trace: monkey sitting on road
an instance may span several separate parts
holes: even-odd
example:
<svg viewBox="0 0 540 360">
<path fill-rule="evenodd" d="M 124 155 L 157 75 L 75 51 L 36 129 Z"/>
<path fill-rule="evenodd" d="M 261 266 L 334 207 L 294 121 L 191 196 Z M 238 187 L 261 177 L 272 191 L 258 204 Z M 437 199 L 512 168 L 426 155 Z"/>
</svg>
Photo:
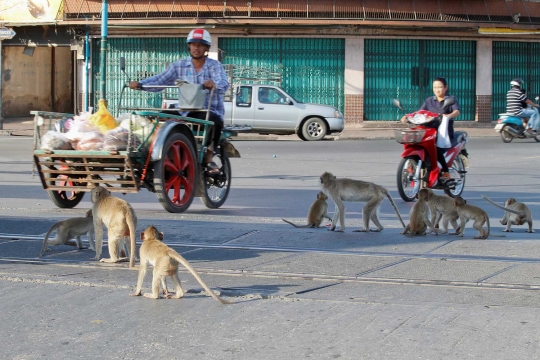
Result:
<svg viewBox="0 0 540 360">
<path fill-rule="evenodd" d="M 92 203 L 94 203 L 92 211 L 93 211 L 96 242 L 96 255 L 94 259 L 103 262 L 118 262 L 124 260 L 117 256 L 125 244 L 125 236 L 130 235 L 129 267 L 133 269 L 134 265 L 136 252 L 136 234 L 137 218 L 133 209 L 129 203 L 122 199 L 112 196 L 108 190 L 100 185 L 91 190 Z M 110 258 L 105 258 L 100 260 L 102 250 L 103 236 L 103 225 L 107 226 L 108 234 L 108 243 Z"/>
<path fill-rule="evenodd" d="M 427 227 L 429 227 L 431 231 L 438 235 L 438 230 L 434 228 L 434 227 L 428 216 L 429 210 L 428 206 L 426 201 L 428 201 L 430 194 L 427 189 L 421 189 L 417 195 L 417 202 L 414 204 L 409 213 L 410 221 L 409 223 L 401 234 L 406 235 L 409 237 L 413 237 L 416 235 L 425 235 Z M 406 233 L 410 232 L 410 234 Z"/>
<path fill-rule="evenodd" d="M 505 232 L 512 232 L 511 225 L 522 225 L 527 221 L 529 229 L 526 232 L 533 233 L 534 231 L 532 225 L 532 213 L 528 207 L 524 203 L 518 202 L 513 198 L 508 198 L 505 203 L 504 207 L 494 202 L 485 196 L 482 195 L 482 197 L 495 206 L 506 211 L 504 216 L 500 221 L 501 225 L 506 225 L 506 229 L 502 230 Z"/>
<path fill-rule="evenodd" d="M 473 238 L 476 239 L 487 239 L 490 234 L 490 225 L 489 218 L 486 212 L 480 208 L 472 205 L 467 204 L 465 200 L 461 197 L 456 197 L 454 200 L 454 205 L 456 208 L 460 221 L 460 232 L 458 235 L 462 237 L 464 236 L 465 225 L 468 220 L 474 220 L 473 227 L 474 229 L 478 230 L 478 235 Z M 483 227 L 484 223 L 488 224 L 487 225 L 487 233 Z"/>
<path fill-rule="evenodd" d="M 457 221 L 459 217 L 456 210 L 454 206 L 454 199 L 447 196 L 437 195 L 430 189 L 426 189 L 429 194 L 427 201 L 431 215 L 431 219 L 430 220 L 436 229 L 440 221 L 442 222 L 442 231 L 438 232 L 445 235 L 448 231 L 448 223 L 450 223 L 456 232 L 458 232 L 458 226 Z"/>
<path fill-rule="evenodd" d="M 94 236 L 94 226 L 92 214 L 92 210 L 88 210 L 85 217 L 72 218 L 60 221 L 54 224 L 48 231 L 45 236 L 42 248 L 38 256 L 38 257 L 42 257 L 45 252 L 49 250 L 46 246 L 50 245 L 65 245 L 76 246 L 80 249 L 84 249 L 81 238 L 82 235 L 87 235 L 89 243 L 91 249 L 95 251 Z M 56 230 L 56 238 L 49 240 L 51 233 Z M 69 241 L 74 238 L 76 238 L 76 242 Z"/>
<path fill-rule="evenodd" d="M 184 294 L 178 274 L 178 263 L 182 264 L 185 268 L 189 270 L 194 277 L 199 282 L 209 295 L 222 304 L 230 304 L 230 302 L 222 299 L 217 295 L 206 285 L 192 266 L 182 256 L 162 242 L 164 233 L 160 233 L 154 226 L 149 226 L 145 231 L 140 234 L 142 242 L 140 249 L 140 266 L 136 290 L 131 296 L 140 296 L 142 285 L 148 264 L 153 265 L 153 270 L 152 293 L 145 293 L 144 297 L 159 299 L 159 288 L 161 283 L 164 292 L 166 292 L 165 276 L 170 276 L 173 283 L 176 289 L 176 294 L 173 298 L 182 298 Z M 167 292 L 167 298 L 172 298 Z"/>
<path fill-rule="evenodd" d="M 307 224 L 302 226 L 301 225 L 297 225 L 285 219 L 281 219 L 285 222 L 297 228 L 312 228 L 314 227 L 319 228 L 325 218 L 332 220 L 328 215 L 327 211 L 328 207 L 327 200 L 328 198 L 324 192 L 320 191 L 317 196 L 317 199 L 313 203 L 310 208 L 308 212 L 307 220 Z"/>
<path fill-rule="evenodd" d="M 397 208 L 388 191 L 383 187 L 373 183 L 345 178 L 337 178 L 329 172 L 325 172 L 320 177 L 322 191 L 333 200 L 336 206 L 331 228 L 329 230 L 334 231 L 336 227 L 338 216 L 340 221 L 340 231 L 345 231 L 345 207 L 342 201 L 356 201 L 367 202 L 362 211 L 363 230 L 354 230 L 359 232 L 381 231 L 385 228 L 380 224 L 378 217 L 378 211 L 381 203 L 385 196 L 388 198 L 396 213 L 403 227 L 406 227 Z M 369 224 L 370 219 L 377 226 L 377 230 L 369 230 Z"/>
</svg>

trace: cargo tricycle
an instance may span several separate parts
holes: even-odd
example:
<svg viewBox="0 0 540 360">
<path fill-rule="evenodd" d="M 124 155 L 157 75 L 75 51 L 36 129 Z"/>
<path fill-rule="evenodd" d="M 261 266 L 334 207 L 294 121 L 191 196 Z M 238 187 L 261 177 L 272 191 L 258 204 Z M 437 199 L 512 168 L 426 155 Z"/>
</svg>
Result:
<svg viewBox="0 0 540 360">
<path fill-rule="evenodd" d="M 202 202 L 209 208 L 220 208 L 226 200 L 231 186 L 231 170 L 230 157 L 241 157 L 227 138 L 244 129 L 237 127 L 223 128 L 219 147 L 214 150 L 213 160 L 219 169 L 206 169 L 204 162 L 204 155 L 213 130 L 213 122 L 166 113 L 160 108 L 122 108 L 119 103 L 118 110 L 127 112 L 129 119 L 127 143 L 122 147 L 88 151 L 74 150 L 42 150 L 40 145 L 43 135 L 55 128 L 61 132 L 65 131 L 62 125 L 72 114 L 38 111 L 32 111 L 35 125 L 33 158 L 42 184 L 54 204 L 61 208 L 73 208 L 82 200 L 84 193 L 99 185 L 106 187 L 110 192 L 135 193 L 144 188 L 156 193 L 158 200 L 165 210 L 175 213 L 180 213 L 187 210 L 195 197 L 201 197 Z M 136 119 L 141 117 L 147 119 L 147 126 L 134 137 L 134 126 Z"/>
</svg>

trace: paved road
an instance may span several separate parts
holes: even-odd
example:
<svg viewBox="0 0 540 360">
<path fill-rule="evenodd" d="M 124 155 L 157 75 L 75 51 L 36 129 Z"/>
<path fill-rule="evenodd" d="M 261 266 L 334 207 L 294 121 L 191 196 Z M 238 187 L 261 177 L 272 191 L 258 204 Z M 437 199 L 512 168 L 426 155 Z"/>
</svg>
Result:
<svg viewBox="0 0 540 360">
<path fill-rule="evenodd" d="M 395 187 L 395 174 L 401 146 L 393 141 L 326 141 L 313 144 L 299 141 L 235 141 L 243 157 L 232 161 L 234 179 L 230 196 L 222 210 L 207 210 L 197 199 L 186 214 L 165 214 L 153 194 L 146 192 L 124 196 L 137 210 L 140 231 L 152 223 L 165 232 L 166 241 L 190 261 L 209 285 L 237 304 L 223 306 L 206 296 L 194 278 L 183 270 L 180 274 L 188 293 L 183 300 L 153 300 L 129 297 L 137 275 L 124 264 L 106 265 L 87 260 L 94 254 L 89 250 L 77 251 L 60 245 L 41 260 L 36 259 L 43 234 L 55 220 L 81 215 L 91 206 L 87 198 L 74 210 L 55 209 L 36 179 L 31 179 L 30 140 L 2 138 L 0 142 L 0 184 L 0 233 L 25 235 L 0 238 L 0 335 L 3 340 L 3 359 L 70 358 L 144 359 L 148 358 L 253 359 L 297 358 L 330 359 L 536 359 L 538 352 L 540 268 L 540 251 L 537 234 L 527 234 L 521 226 L 507 236 L 473 241 L 474 230 L 467 228 L 465 239 L 448 236 L 429 236 L 410 239 L 400 235 L 400 225 L 388 201 L 382 202 L 381 220 L 386 229 L 380 233 L 352 233 L 361 224 L 361 204 L 347 204 L 347 232 L 333 234 L 323 229 L 295 229 L 280 221 L 282 216 L 301 223 L 318 189 L 317 178 L 324 171 L 386 185 L 406 220 L 411 204 L 400 200 Z M 488 211 L 494 234 L 503 234 L 498 220 L 503 213 L 481 199 L 482 193 L 501 203 L 510 195 L 527 202 L 536 215 L 539 210 L 538 179 L 539 152 L 536 142 L 501 143 L 498 138 L 472 138 L 468 146 L 472 158 L 464 198 Z"/>
</svg>

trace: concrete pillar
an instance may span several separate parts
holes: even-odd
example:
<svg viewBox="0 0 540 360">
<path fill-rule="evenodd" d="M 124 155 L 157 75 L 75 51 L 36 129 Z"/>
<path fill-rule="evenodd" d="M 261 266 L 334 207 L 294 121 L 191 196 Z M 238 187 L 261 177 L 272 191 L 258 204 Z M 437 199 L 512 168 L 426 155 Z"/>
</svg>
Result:
<svg viewBox="0 0 540 360">
<path fill-rule="evenodd" d="M 210 49 L 208 57 L 212 59 L 218 60 L 218 36 L 216 35 L 210 34 L 211 36 L 212 45 Z"/>
<path fill-rule="evenodd" d="M 480 123 L 487 123 L 491 122 L 492 114 L 492 40 L 477 40 L 476 63 L 476 121 Z"/>
<path fill-rule="evenodd" d="M 344 114 L 346 123 L 362 123 L 364 116 L 364 38 L 352 38 L 350 39 L 345 39 L 345 72 L 344 76 L 345 82 L 344 86 L 345 96 L 345 108 Z"/>
</svg>

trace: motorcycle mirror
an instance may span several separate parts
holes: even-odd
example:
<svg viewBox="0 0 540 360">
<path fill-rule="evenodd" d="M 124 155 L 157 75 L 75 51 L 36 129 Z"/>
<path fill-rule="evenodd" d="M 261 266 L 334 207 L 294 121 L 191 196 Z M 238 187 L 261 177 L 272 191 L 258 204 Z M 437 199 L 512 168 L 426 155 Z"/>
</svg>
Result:
<svg viewBox="0 0 540 360">
<path fill-rule="evenodd" d="M 122 57 L 120 59 L 120 69 L 123 71 L 125 71 L 125 59 L 126 58 Z"/>
<path fill-rule="evenodd" d="M 392 102 L 393 106 L 394 106 L 402 110 L 404 110 L 400 101 L 400 100 L 397 99 L 393 99 Z"/>
<path fill-rule="evenodd" d="M 444 100 L 443 107 L 451 106 L 451 105 L 455 104 L 455 98 L 453 97 L 449 97 Z"/>
</svg>

